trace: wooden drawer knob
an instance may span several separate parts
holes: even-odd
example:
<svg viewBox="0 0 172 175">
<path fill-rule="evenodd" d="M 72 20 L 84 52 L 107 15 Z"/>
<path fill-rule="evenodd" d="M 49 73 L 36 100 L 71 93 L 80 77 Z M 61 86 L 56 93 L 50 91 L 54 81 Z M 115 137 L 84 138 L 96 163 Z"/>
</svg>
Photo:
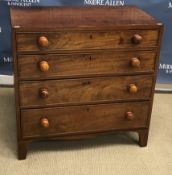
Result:
<svg viewBox="0 0 172 175">
<path fill-rule="evenodd" d="M 137 93 L 138 91 L 138 87 L 134 84 L 130 84 L 128 88 L 129 92 L 132 93 Z"/>
<path fill-rule="evenodd" d="M 48 128 L 49 126 L 49 120 L 46 118 L 42 118 L 40 121 L 40 125 L 44 128 Z"/>
<path fill-rule="evenodd" d="M 47 72 L 49 69 L 49 65 L 47 61 L 43 61 L 39 62 L 39 69 L 43 72 Z"/>
<path fill-rule="evenodd" d="M 140 67 L 141 62 L 140 62 L 139 58 L 136 57 L 131 59 L 131 63 L 132 67 L 136 68 Z"/>
<path fill-rule="evenodd" d="M 136 117 L 135 116 L 133 112 L 127 112 L 126 115 L 126 119 L 128 120 L 132 120 Z"/>
<path fill-rule="evenodd" d="M 49 93 L 47 89 L 45 88 L 41 88 L 40 91 L 40 96 L 43 98 L 47 98 L 49 95 Z"/>
<path fill-rule="evenodd" d="M 41 36 L 38 38 L 38 42 L 39 46 L 45 48 L 49 46 L 49 42 L 48 38 L 44 36 Z"/>
<path fill-rule="evenodd" d="M 140 44 L 142 42 L 143 38 L 141 35 L 137 34 L 135 34 L 132 39 L 132 42 L 135 44 Z"/>
</svg>

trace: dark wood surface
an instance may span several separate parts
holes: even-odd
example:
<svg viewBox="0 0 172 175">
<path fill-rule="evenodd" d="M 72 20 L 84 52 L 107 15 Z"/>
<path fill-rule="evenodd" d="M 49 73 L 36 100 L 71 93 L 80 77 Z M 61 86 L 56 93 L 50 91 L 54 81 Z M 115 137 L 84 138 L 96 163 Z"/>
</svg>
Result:
<svg viewBox="0 0 172 175">
<path fill-rule="evenodd" d="M 26 159 L 28 145 L 34 140 L 47 139 L 79 139 L 113 131 L 136 131 L 139 135 L 139 142 L 140 146 L 146 146 L 147 144 L 151 116 L 157 71 L 163 25 L 137 7 L 75 7 L 39 8 L 11 8 L 11 17 L 13 36 L 13 50 L 14 66 L 15 88 L 18 137 L 18 153 L 19 159 Z"/>
<path fill-rule="evenodd" d="M 16 42 L 16 33 L 14 29 L 12 29 L 12 46 L 13 54 L 12 52 L 13 56 L 13 68 L 14 76 L 15 96 L 15 100 L 16 114 L 15 112 L 16 117 L 17 131 L 17 140 L 19 141 L 21 138 L 21 131 L 20 116 L 20 105 L 19 102 L 20 104 L 19 100 L 20 102 L 19 98 L 20 100 L 19 88 L 18 73 L 18 67 L 17 52 L 16 54 L 17 50 L 16 48 L 17 46 L 15 40 Z"/>
<path fill-rule="evenodd" d="M 36 51 L 43 52 L 47 51 L 48 52 L 55 52 L 59 50 L 61 51 L 80 50 L 111 49 L 134 49 L 152 47 L 156 47 L 158 43 L 158 30 L 142 30 L 120 31 L 116 31 L 112 30 L 114 31 L 74 31 L 62 32 L 64 31 L 53 33 L 36 33 L 18 34 L 17 37 L 17 46 L 18 52 L 32 52 Z M 47 40 L 48 38 L 49 43 L 48 47 L 43 47 L 39 45 L 38 40 L 40 36 L 46 36 Z M 138 34 L 143 37 L 142 42 L 137 44 L 133 42 L 133 38 L 135 34 Z"/>
<path fill-rule="evenodd" d="M 107 28 L 111 27 L 115 27 L 118 25 L 125 25 L 123 26 L 130 25 L 154 25 L 158 22 L 154 18 L 143 11 L 133 6 L 127 7 L 129 6 L 123 7 L 99 7 L 65 7 L 35 8 L 11 8 L 11 12 L 12 24 L 13 27 L 18 26 L 25 29 L 32 28 L 57 28 L 82 27 L 86 28 L 101 27 L 106 26 Z"/>
<path fill-rule="evenodd" d="M 130 76 L 108 77 L 94 78 L 74 79 L 60 80 L 38 81 L 33 81 L 25 82 L 27 81 L 20 82 L 20 104 L 22 108 L 31 107 L 38 107 L 50 105 L 54 105 L 63 104 L 63 105 L 76 103 L 75 104 L 95 102 L 103 102 L 121 100 L 134 100 L 145 99 L 149 100 L 151 96 L 151 90 L 153 78 L 150 76 L 144 75 L 146 76 Z M 134 93 L 130 93 L 129 88 L 129 84 L 134 84 L 138 88 L 138 92 Z M 43 98 L 40 94 L 41 89 L 46 89 L 48 93 L 47 97 Z"/>
<path fill-rule="evenodd" d="M 63 78 L 76 77 L 78 76 L 83 77 L 97 75 L 101 76 L 103 74 L 118 74 L 118 75 L 126 73 L 127 74 L 132 74 L 141 73 L 139 74 L 147 73 L 151 73 L 155 71 L 156 52 L 151 51 L 125 52 L 116 52 L 110 51 L 102 52 L 100 51 L 96 53 L 94 52 L 90 53 L 66 54 L 61 55 L 59 54 L 37 55 L 18 55 L 18 64 L 19 78 L 22 80 L 33 80 L 33 79 L 37 80 L 41 79 L 58 78 Z M 40 64 L 42 61 L 46 61 L 49 67 L 49 68 L 46 72 L 42 72 L 40 68 Z M 140 66 L 136 67 L 132 66 L 132 59 L 137 57 L 140 61 Z"/>
<path fill-rule="evenodd" d="M 58 135 L 84 133 L 98 132 L 107 131 L 111 131 L 116 129 L 137 128 L 142 127 L 146 127 L 147 117 L 149 110 L 150 102 L 141 102 L 139 103 L 119 103 L 103 105 L 90 105 L 75 107 L 70 107 L 48 108 L 43 109 L 23 110 L 21 112 L 21 117 L 23 138 L 32 137 L 36 137 L 43 136 L 43 137 L 51 135 Z M 42 127 L 40 122 L 42 118 L 46 118 L 49 122 L 49 127 L 44 129 L 43 125 Z M 134 114 L 134 118 L 130 120 L 126 119 L 127 112 L 131 112 Z"/>
<path fill-rule="evenodd" d="M 149 129 L 146 129 L 138 131 L 139 137 L 139 144 L 142 148 L 143 147 L 147 146 L 148 139 Z"/>
</svg>

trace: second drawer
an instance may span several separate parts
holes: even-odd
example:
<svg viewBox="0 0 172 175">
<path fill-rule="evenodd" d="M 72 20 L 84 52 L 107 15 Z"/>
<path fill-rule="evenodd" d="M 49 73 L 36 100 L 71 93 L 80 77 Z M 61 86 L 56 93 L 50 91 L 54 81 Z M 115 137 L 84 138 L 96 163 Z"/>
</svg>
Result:
<svg viewBox="0 0 172 175">
<path fill-rule="evenodd" d="M 144 75 L 140 76 L 131 76 L 109 77 L 94 78 L 72 79 L 60 80 L 38 81 L 22 81 L 19 86 L 20 96 L 20 103 L 21 107 L 36 107 L 52 105 L 56 105 L 86 103 L 100 102 L 120 100 L 145 99 L 149 99 L 151 94 L 152 87 L 153 77 L 148 75 Z"/>
<path fill-rule="evenodd" d="M 131 52 L 107 52 L 101 52 L 84 54 L 78 53 L 80 54 L 68 54 L 60 55 L 56 54 L 42 55 L 18 55 L 18 70 L 20 79 L 26 80 L 31 79 L 43 79 L 57 77 L 63 77 L 82 76 L 106 74 L 120 74 L 149 72 L 153 72 L 154 70 L 156 53 L 151 51 L 139 51 L 135 53 Z"/>
</svg>

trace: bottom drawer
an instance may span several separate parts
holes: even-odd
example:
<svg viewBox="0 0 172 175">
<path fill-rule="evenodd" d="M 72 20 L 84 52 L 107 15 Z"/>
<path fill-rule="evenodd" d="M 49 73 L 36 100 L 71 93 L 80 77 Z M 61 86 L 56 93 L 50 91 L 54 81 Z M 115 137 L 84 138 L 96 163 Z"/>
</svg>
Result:
<svg viewBox="0 0 172 175">
<path fill-rule="evenodd" d="M 145 127 L 147 122 L 147 118 L 150 111 L 150 102 L 133 102 L 129 103 L 118 103 L 110 104 L 92 105 L 80 106 L 62 107 L 50 108 L 21 110 L 21 121 L 23 138 L 34 137 L 42 137 L 64 135 L 71 134 L 103 132 L 121 129 L 132 129 L 136 128 Z"/>
</svg>

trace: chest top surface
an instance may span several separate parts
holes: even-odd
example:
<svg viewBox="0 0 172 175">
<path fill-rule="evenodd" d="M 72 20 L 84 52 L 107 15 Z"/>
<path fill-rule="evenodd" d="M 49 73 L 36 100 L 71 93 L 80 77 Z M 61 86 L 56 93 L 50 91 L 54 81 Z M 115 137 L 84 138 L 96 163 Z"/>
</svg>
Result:
<svg viewBox="0 0 172 175">
<path fill-rule="evenodd" d="M 126 6 L 122 7 L 56 7 L 30 8 L 10 8 L 12 28 L 17 26 L 22 29 L 29 28 L 33 29 L 46 28 L 75 28 L 82 27 L 86 28 L 103 27 L 114 27 L 118 26 L 139 25 L 156 25 L 157 21 L 152 17 L 146 13 L 142 10 L 134 6 Z"/>
</svg>

